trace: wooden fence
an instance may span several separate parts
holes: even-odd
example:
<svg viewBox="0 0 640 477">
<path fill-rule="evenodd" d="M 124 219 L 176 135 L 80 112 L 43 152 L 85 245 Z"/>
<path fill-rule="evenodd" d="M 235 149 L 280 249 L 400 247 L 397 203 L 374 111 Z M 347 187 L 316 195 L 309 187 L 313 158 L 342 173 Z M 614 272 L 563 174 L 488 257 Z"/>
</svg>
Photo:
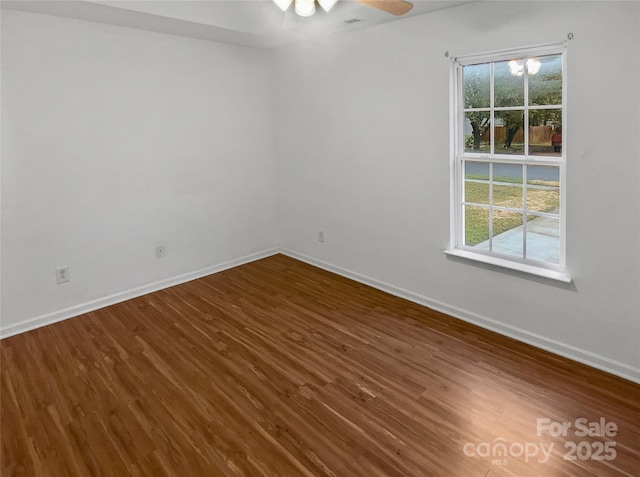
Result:
<svg viewBox="0 0 640 477">
<path fill-rule="evenodd" d="M 529 143 L 533 145 L 550 145 L 551 141 L 551 135 L 553 134 L 554 130 L 552 126 L 530 126 Z M 495 126 L 495 138 L 496 144 L 504 143 L 506 136 L 506 128 L 503 126 Z M 524 143 L 524 132 L 521 127 L 516 134 L 512 141 L 514 143 Z M 490 141 L 490 132 L 489 130 L 484 133 L 482 140 L 486 141 Z"/>
</svg>

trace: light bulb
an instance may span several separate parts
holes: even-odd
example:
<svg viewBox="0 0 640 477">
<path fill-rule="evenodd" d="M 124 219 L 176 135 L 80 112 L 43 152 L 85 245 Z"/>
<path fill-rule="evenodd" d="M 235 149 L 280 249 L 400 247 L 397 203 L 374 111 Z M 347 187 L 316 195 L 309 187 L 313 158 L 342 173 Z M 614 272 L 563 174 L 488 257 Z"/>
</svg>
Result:
<svg viewBox="0 0 640 477">
<path fill-rule="evenodd" d="M 539 71 L 541 66 L 541 62 L 538 60 L 534 58 L 528 58 L 526 62 L 528 72 L 530 75 L 534 75 Z"/>
<path fill-rule="evenodd" d="M 518 76 L 522 76 L 524 73 L 524 64 L 520 61 L 512 60 L 508 62 L 509 72 L 510 70 L 511 75 Z"/>
<path fill-rule="evenodd" d="M 295 11 L 299 16 L 304 17 L 308 17 L 314 14 L 316 9 L 315 4 L 315 0 L 295 0 Z"/>
</svg>

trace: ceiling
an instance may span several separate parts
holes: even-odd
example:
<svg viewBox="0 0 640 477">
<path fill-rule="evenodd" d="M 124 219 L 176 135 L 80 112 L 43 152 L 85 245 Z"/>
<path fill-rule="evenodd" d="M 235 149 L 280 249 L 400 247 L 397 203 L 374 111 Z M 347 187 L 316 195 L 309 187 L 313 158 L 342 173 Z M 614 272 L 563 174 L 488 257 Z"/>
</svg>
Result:
<svg viewBox="0 0 640 477">
<path fill-rule="evenodd" d="M 471 1 L 469 0 L 411 0 L 415 7 L 402 18 L 362 5 L 352 0 L 340 0 L 328 14 L 319 8 L 313 17 L 303 18 L 296 15 L 291 7 L 284 13 L 270 0 L 110 0 L 106 1 L 54 0 L 2 0 L 2 8 L 54 15 L 208 40 L 261 48 L 275 48 L 311 39 L 380 24 L 451 7 Z"/>
</svg>

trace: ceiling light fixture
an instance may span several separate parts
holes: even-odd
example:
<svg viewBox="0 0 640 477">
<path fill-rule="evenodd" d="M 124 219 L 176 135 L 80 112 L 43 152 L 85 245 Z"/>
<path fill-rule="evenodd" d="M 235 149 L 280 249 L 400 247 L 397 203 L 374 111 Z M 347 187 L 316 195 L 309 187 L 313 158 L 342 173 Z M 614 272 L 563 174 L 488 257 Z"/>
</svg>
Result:
<svg viewBox="0 0 640 477">
<path fill-rule="evenodd" d="M 316 1 L 322 8 L 325 12 L 329 12 L 336 4 L 337 0 L 273 0 L 276 5 L 283 11 L 287 11 L 291 4 L 295 4 L 294 10 L 299 16 L 308 17 L 313 15 L 316 10 Z M 410 12 L 413 8 L 413 4 L 406 0 L 354 0 L 357 2 L 369 7 L 397 16 L 401 16 Z"/>
<path fill-rule="evenodd" d="M 315 0 L 295 0 L 295 4 L 294 8 L 297 15 L 304 17 L 312 16 L 316 12 Z M 325 12 L 329 12 L 337 2 L 337 0 L 318 0 L 319 4 Z M 294 0 L 273 0 L 282 11 L 286 11 L 293 2 L 294 4 Z"/>
</svg>

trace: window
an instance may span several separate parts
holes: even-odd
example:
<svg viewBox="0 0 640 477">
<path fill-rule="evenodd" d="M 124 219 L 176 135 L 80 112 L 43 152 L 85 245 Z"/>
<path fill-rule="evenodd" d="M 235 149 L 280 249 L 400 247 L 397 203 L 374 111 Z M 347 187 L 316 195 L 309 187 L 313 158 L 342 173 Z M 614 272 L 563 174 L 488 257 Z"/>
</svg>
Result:
<svg viewBox="0 0 640 477">
<path fill-rule="evenodd" d="M 565 131 L 566 111 L 565 53 L 562 44 L 550 47 L 522 50 L 513 50 L 495 54 L 454 59 L 452 65 L 452 210 L 451 245 L 447 253 L 569 282 L 565 268 L 565 185 L 566 137 Z"/>
</svg>

